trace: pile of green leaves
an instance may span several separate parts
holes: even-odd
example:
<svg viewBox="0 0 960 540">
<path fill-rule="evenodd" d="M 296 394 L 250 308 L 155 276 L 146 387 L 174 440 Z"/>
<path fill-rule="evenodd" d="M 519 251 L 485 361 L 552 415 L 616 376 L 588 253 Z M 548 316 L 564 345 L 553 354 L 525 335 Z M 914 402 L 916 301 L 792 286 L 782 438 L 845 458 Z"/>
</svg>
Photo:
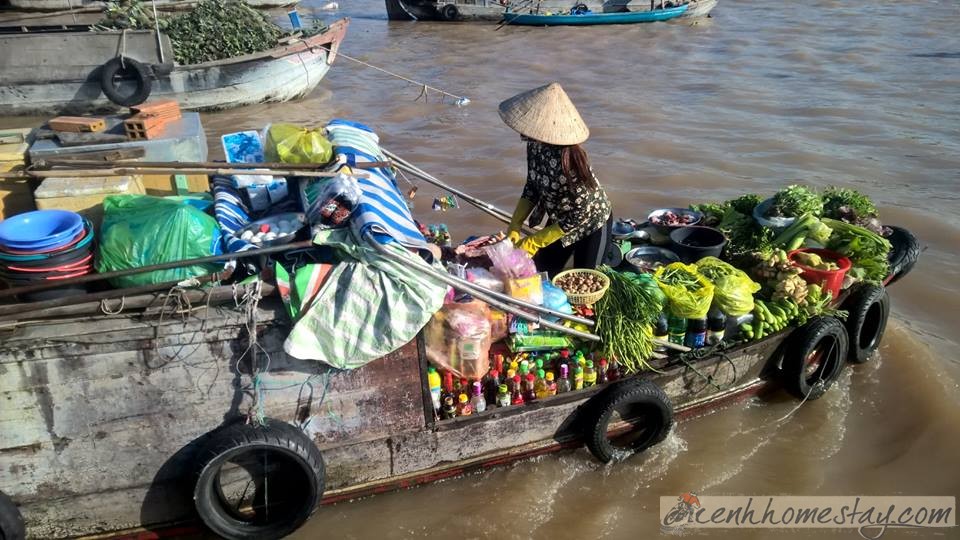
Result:
<svg viewBox="0 0 960 540">
<path fill-rule="evenodd" d="M 276 47 L 280 38 L 285 35 L 284 31 L 265 14 L 253 8 L 242 0 L 201 0 L 190 12 L 170 17 L 159 17 L 158 27 L 171 39 L 176 62 L 181 65 L 187 65 L 219 60 L 263 51 Z M 150 10 L 138 0 L 121 0 L 108 3 L 102 20 L 90 28 L 94 30 L 153 29 L 155 24 Z M 316 27 L 304 33 L 311 34 L 321 31 L 322 27 Z"/>
<path fill-rule="evenodd" d="M 724 250 L 724 260 L 735 261 L 752 252 L 767 252 L 771 247 L 771 243 L 775 236 L 774 232 L 759 225 L 752 217 L 754 208 L 763 200 L 757 194 L 748 194 L 720 203 L 711 203 L 691 206 L 690 208 L 705 215 L 703 224 L 717 228 L 727 236 L 728 243 Z"/>
<path fill-rule="evenodd" d="M 653 338 L 652 325 L 663 309 L 664 296 L 650 277 L 645 275 L 618 272 L 606 266 L 598 268 L 610 279 L 609 289 L 594 307 L 596 319 L 595 331 L 601 338 L 600 351 L 602 355 L 616 359 L 629 373 L 651 368 L 647 362 L 653 352 Z"/>
<path fill-rule="evenodd" d="M 877 217 L 877 209 L 870 199 L 858 191 L 852 189 L 831 187 L 826 189 L 822 197 L 823 205 L 823 216 L 834 219 L 840 219 L 845 210 L 851 211 L 861 218 Z"/>
<path fill-rule="evenodd" d="M 823 218 L 822 221 L 833 230 L 826 247 L 849 258 L 854 266 L 849 273 L 855 278 L 870 281 L 882 281 L 889 272 L 888 257 L 891 247 L 890 242 L 874 232 L 862 227 L 838 220 Z"/>
<path fill-rule="evenodd" d="M 767 213 L 767 217 L 775 217 L 796 218 L 808 213 L 819 218 L 823 212 L 823 202 L 819 194 L 804 186 L 798 185 L 791 185 L 776 193 L 773 199 L 773 203 Z"/>
</svg>

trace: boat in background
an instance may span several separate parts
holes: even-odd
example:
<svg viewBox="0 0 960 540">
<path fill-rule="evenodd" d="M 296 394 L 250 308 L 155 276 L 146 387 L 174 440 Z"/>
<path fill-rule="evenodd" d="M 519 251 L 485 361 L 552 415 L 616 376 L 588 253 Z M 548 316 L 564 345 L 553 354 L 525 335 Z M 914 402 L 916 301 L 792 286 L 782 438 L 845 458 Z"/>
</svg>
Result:
<svg viewBox="0 0 960 540">
<path fill-rule="evenodd" d="M 558 17 L 578 11 L 590 11 L 592 16 L 614 14 L 621 15 L 625 20 L 618 23 L 647 22 L 646 17 L 655 17 L 654 13 L 686 7 L 679 17 L 706 17 L 716 7 L 718 0 L 678 0 L 674 1 L 654 0 L 583 0 L 577 1 L 561 0 L 385 0 L 389 20 L 472 21 L 502 22 L 506 24 L 552 24 L 548 22 L 519 23 L 510 21 L 514 18 L 531 16 L 540 17 L 548 16 Z M 551 23 L 556 24 L 608 24 L 617 20 L 612 17 L 608 23 L 600 22 L 608 19 L 599 19 L 595 22 Z M 630 20 L 635 14 L 636 20 Z M 581 18 L 585 15 L 573 15 Z"/>
<path fill-rule="evenodd" d="M 92 10 L 101 11 L 106 8 L 107 2 L 100 0 L 1 0 L 0 5 L 8 6 L 14 10 L 28 12 L 71 11 L 75 10 L 88 11 Z M 246 0 L 250 6 L 259 9 L 265 9 L 296 6 L 300 0 Z M 158 9 L 165 10 L 189 10 L 196 4 L 196 0 L 155 0 Z"/>
<path fill-rule="evenodd" d="M 147 86 L 150 99 L 167 98 L 177 100 L 183 110 L 217 110 L 258 103 L 290 101 L 304 96 L 314 89 L 328 72 L 346 32 L 349 19 L 340 19 L 316 35 L 304 38 L 285 38 L 273 49 L 221 60 L 188 65 L 173 65 L 173 49 L 167 37 L 148 30 L 99 32 L 88 32 L 86 26 L 29 27 L 0 27 L 0 115 L 34 115 L 83 114 L 119 111 L 134 103 L 117 103 L 107 98 L 108 86 L 114 83 L 103 76 L 106 65 L 117 60 L 117 51 L 123 51 L 124 60 L 137 66 L 138 84 Z M 72 51 L 68 57 L 63 51 Z"/>
<path fill-rule="evenodd" d="M 611 13 L 596 13 L 588 11 L 566 14 L 515 14 L 507 13 L 504 17 L 504 24 L 532 26 L 577 26 L 611 24 L 631 24 L 664 21 L 682 16 L 688 8 L 687 4 L 675 7 L 642 11 L 631 11 Z"/>
</svg>

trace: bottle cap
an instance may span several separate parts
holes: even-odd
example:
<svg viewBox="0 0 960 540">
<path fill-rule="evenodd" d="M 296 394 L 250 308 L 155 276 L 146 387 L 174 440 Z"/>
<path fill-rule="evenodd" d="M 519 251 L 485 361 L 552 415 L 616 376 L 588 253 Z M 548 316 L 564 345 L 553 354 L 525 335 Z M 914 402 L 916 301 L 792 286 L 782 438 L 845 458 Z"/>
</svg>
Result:
<svg viewBox="0 0 960 540">
<path fill-rule="evenodd" d="M 536 362 L 536 365 L 538 369 L 542 369 L 544 364 L 543 359 L 538 358 Z"/>
<path fill-rule="evenodd" d="M 460 403 L 464 403 L 468 402 L 468 396 L 467 398 L 466 394 L 460 394 L 459 399 Z"/>
<path fill-rule="evenodd" d="M 460 381 L 461 386 L 464 387 L 468 387 L 469 383 L 469 381 L 465 378 L 461 378 Z"/>
<path fill-rule="evenodd" d="M 499 377 L 499 373 L 496 369 L 492 370 L 489 373 L 490 376 L 495 379 Z"/>
<path fill-rule="evenodd" d="M 519 383 L 521 381 L 521 377 L 519 375 L 515 375 L 513 378 L 513 379 L 515 383 Z"/>
<path fill-rule="evenodd" d="M 482 392 L 482 387 L 481 382 L 477 381 L 473 383 L 473 394 L 476 395 L 480 395 Z"/>
<path fill-rule="evenodd" d="M 528 375 L 527 373 L 526 380 L 529 381 L 534 381 L 535 379 L 535 378 L 534 374 L 530 373 Z"/>
<path fill-rule="evenodd" d="M 546 375 L 546 381 L 551 382 L 553 382 L 555 377 L 553 372 L 547 372 Z"/>
<path fill-rule="evenodd" d="M 581 375 L 583 372 L 583 368 L 579 366 L 577 368 L 576 366 L 575 373 L 577 375 Z"/>
<path fill-rule="evenodd" d="M 567 359 L 570 355 L 570 353 L 568 349 L 562 349 L 560 353 L 561 358 Z"/>
<path fill-rule="evenodd" d="M 589 368 L 593 368 L 594 366 L 593 362 L 591 360 L 587 360 L 586 363 L 586 367 Z"/>
<path fill-rule="evenodd" d="M 444 403 L 448 405 L 453 405 L 454 403 L 453 397 L 448 395 L 444 397 Z"/>
<path fill-rule="evenodd" d="M 436 369 L 432 366 L 428 366 L 428 373 L 436 373 Z"/>
<path fill-rule="evenodd" d="M 569 373 L 569 366 L 566 364 L 561 364 L 560 367 L 560 376 L 563 378 L 568 377 Z"/>
<path fill-rule="evenodd" d="M 507 377 L 511 379 L 513 379 L 516 375 L 516 371 L 513 369 L 508 369 L 507 373 Z"/>
<path fill-rule="evenodd" d="M 544 378 L 545 376 L 545 372 L 543 369 L 539 369 L 537 372 L 537 377 L 540 378 Z"/>
<path fill-rule="evenodd" d="M 599 365 L 602 366 L 606 366 L 608 363 L 606 359 L 605 358 L 601 358 L 599 362 Z"/>
<path fill-rule="evenodd" d="M 501 393 L 506 393 L 508 392 L 508 388 L 507 385 L 503 384 L 500 384 L 498 387 L 498 392 Z"/>
</svg>

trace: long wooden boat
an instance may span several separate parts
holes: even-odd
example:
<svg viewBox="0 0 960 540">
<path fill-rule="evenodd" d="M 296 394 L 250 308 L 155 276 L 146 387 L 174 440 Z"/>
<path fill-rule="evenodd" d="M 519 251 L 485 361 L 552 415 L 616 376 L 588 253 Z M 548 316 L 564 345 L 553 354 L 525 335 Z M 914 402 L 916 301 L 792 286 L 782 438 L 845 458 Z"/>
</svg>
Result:
<svg viewBox="0 0 960 540">
<path fill-rule="evenodd" d="M 150 99 L 175 98 L 185 110 L 217 110 L 257 103 L 289 101 L 306 95 L 316 87 L 329 70 L 347 30 L 348 18 L 333 22 L 323 33 L 302 39 L 293 39 L 267 51 L 222 60 L 191 65 L 174 65 L 172 49 L 168 38 L 147 30 L 120 32 L 86 32 L 84 28 L 67 27 L 34 33 L 20 28 L 0 29 L 0 115 L 29 115 L 82 114 L 117 111 L 123 108 L 106 97 L 101 75 L 105 65 L 120 54 L 149 69 Z"/>
<path fill-rule="evenodd" d="M 582 6 L 596 15 L 616 14 L 623 18 L 636 17 L 640 20 L 630 22 L 646 22 L 643 18 L 662 16 L 653 13 L 667 11 L 683 6 L 687 8 L 678 16 L 683 18 L 706 17 L 715 8 L 718 0 L 680 0 L 673 2 L 637 0 L 543 0 L 539 1 L 527 0 L 385 0 L 388 18 L 394 20 L 467 21 L 482 21 L 518 24 L 510 20 L 520 15 L 544 16 L 549 13 L 554 17 L 563 16 L 557 14 L 569 14 L 576 6 Z M 616 21 L 617 18 L 604 18 L 597 21 Z M 602 24 L 596 22 L 576 24 Z"/>
<path fill-rule="evenodd" d="M 108 3 L 101 0 L 6 0 L 10 8 L 20 11 L 30 12 L 67 11 L 93 9 L 102 11 Z M 253 8 L 265 9 L 295 6 L 300 0 L 246 0 Z M 155 0 L 158 9 L 167 10 L 189 10 L 196 4 L 196 0 Z"/>
<path fill-rule="evenodd" d="M 688 5 L 681 5 L 676 7 L 643 11 L 632 11 L 613 13 L 556 14 L 552 15 L 540 14 L 513 14 L 508 12 L 505 16 L 505 23 L 515 25 L 538 26 L 579 26 L 613 24 L 632 24 L 665 21 L 682 16 L 688 10 Z"/>
<path fill-rule="evenodd" d="M 421 338 L 357 370 L 342 371 L 284 355 L 282 344 L 290 329 L 284 308 L 264 284 L 263 302 L 236 307 L 244 289 L 168 290 L 119 298 L 89 297 L 68 305 L 58 302 L 0 306 L 0 487 L 18 505 L 32 538 L 61 538 L 125 530 L 188 533 L 201 519 L 236 521 L 260 538 L 281 537 L 308 517 L 322 496 L 323 505 L 410 486 L 580 445 L 586 440 L 594 453 L 600 443 L 629 452 L 660 441 L 650 437 L 638 448 L 637 437 L 659 421 L 665 435 L 672 418 L 653 415 L 641 397 L 656 396 L 674 419 L 689 418 L 754 394 L 767 387 L 809 385 L 802 398 L 818 398 L 850 360 L 861 361 L 880 344 L 889 311 L 889 298 L 883 287 L 865 286 L 840 298 L 851 315 L 844 327 L 834 318 L 818 319 L 803 327 L 786 329 L 763 340 L 654 360 L 655 370 L 604 385 L 561 394 L 521 406 L 494 408 L 470 416 L 439 420 L 435 414 L 427 381 L 424 343 Z M 203 482 L 212 464 L 245 450 L 266 461 L 269 448 L 282 492 L 306 490 L 284 503 L 291 507 L 283 520 L 246 523 L 242 516 L 211 508 L 251 486 L 235 468 L 215 490 Z M 918 247 L 911 235 L 898 234 L 888 284 L 906 274 L 916 260 Z M 263 428 L 248 426 L 243 421 L 259 411 L 270 417 Z M 316 473 L 322 483 L 312 491 L 302 482 Z M 248 354 L 255 340 L 260 360 Z"/>
</svg>

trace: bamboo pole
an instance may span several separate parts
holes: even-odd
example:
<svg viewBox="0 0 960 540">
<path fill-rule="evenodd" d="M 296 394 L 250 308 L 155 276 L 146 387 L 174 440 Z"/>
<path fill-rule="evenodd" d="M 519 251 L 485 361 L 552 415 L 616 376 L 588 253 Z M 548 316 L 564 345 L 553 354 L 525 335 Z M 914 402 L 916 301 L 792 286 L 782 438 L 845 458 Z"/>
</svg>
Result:
<svg viewBox="0 0 960 540">
<path fill-rule="evenodd" d="M 173 169 L 194 168 L 239 169 L 246 170 L 252 168 L 300 170 L 323 170 L 331 165 L 327 163 L 305 163 L 299 164 L 277 163 L 234 163 L 212 162 L 153 162 L 131 161 L 127 163 L 122 163 L 123 166 L 138 167 L 160 167 Z M 40 160 L 35 163 L 35 168 L 46 169 L 51 169 L 55 167 L 74 168 L 90 167 L 94 168 L 103 167 L 106 162 L 97 160 L 67 159 L 50 158 Z M 392 163 L 387 160 L 367 163 L 358 163 L 350 169 L 367 169 L 393 167 Z"/>
<path fill-rule="evenodd" d="M 117 176 L 148 174 L 195 174 L 218 175 L 254 175 L 291 176 L 325 178 L 334 177 L 340 173 L 322 171 L 278 169 L 271 169 L 255 167 L 250 167 L 242 169 L 222 168 L 189 168 L 161 167 L 143 167 L 132 166 L 128 167 L 116 167 L 97 169 L 70 169 L 30 170 L 13 173 L 0 173 L 0 178 L 26 178 L 30 177 L 41 178 Z M 353 176 L 365 178 L 367 173 L 353 173 Z"/>
</svg>

